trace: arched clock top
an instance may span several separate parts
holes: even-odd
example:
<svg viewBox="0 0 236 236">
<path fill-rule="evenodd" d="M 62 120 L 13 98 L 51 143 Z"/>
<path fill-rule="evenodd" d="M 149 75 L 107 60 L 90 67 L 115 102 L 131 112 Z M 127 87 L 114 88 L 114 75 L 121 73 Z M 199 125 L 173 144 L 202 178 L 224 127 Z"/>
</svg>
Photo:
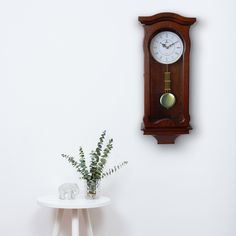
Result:
<svg viewBox="0 0 236 236">
<path fill-rule="evenodd" d="M 187 25 L 189 26 L 196 22 L 196 18 L 185 17 L 175 13 L 167 12 L 163 12 L 165 13 L 160 13 L 150 16 L 139 16 L 138 20 L 143 24 L 146 25 L 150 25 L 163 21 L 170 21 L 175 22 L 182 25 Z"/>
</svg>

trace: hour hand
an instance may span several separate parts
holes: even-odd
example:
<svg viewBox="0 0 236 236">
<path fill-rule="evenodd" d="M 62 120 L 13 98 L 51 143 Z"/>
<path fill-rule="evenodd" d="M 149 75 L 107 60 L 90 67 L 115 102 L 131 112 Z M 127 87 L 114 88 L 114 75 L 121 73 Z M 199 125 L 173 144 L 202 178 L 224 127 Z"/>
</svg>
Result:
<svg viewBox="0 0 236 236">
<path fill-rule="evenodd" d="M 160 43 L 164 48 L 168 48 L 166 44 L 161 42 Z"/>
</svg>

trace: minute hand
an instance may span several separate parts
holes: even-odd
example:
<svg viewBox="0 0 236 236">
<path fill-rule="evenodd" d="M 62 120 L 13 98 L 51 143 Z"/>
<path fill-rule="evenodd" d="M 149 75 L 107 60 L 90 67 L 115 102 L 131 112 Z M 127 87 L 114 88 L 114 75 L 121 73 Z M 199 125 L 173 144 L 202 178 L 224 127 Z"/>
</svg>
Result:
<svg viewBox="0 0 236 236">
<path fill-rule="evenodd" d="M 174 44 L 178 42 L 178 41 L 175 42 L 167 46 L 167 49 L 174 45 Z"/>
</svg>

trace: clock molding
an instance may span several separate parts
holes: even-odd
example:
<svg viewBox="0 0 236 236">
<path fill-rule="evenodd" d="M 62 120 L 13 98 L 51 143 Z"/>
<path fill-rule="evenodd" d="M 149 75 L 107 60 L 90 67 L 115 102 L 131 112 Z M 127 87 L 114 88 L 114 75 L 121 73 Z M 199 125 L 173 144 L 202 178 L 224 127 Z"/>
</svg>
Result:
<svg viewBox="0 0 236 236">
<path fill-rule="evenodd" d="M 191 18 L 168 12 L 164 12 L 151 16 L 140 16 L 138 19 L 143 26 L 145 35 L 144 36 L 143 46 L 144 56 L 144 114 L 142 128 L 144 135 L 151 135 L 157 140 L 158 144 L 174 144 L 176 138 L 180 135 L 189 133 L 192 128 L 190 124 L 189 105 L 189 76 L 190 54 L 190 40 L 189 33 L 191 25 L 196 21 L 196 18 Z M 182 53 L 175 61 L 174 53 Z M 181 43 L 183 44 L 183 51 L 178 51 L 177 46 L 181 49 Z M 166 36 L 161 34 L 162 32 L 166 32 Z M 155 45 L 151 48 L 153 43 L 151 44 L 153 40 Z M 179 36 L 181 42 L 177 40 Z M 164 56 L 163 62 L 161 56 Z M 174 57 L 173 61 L 170 60 Z"/>
</svg>

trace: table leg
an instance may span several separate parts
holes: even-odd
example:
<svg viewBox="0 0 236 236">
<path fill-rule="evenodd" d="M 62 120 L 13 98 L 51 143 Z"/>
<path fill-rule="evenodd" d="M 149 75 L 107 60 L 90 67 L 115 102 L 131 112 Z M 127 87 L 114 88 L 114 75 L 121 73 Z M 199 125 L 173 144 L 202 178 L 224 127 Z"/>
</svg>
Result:
<svg viewBox="0 0 236 236">
<path fill-rule="evenodd" d="M 79 236 L 79 211 L 76 209 L 72 209 L 72 236 Z"/>
<path fill-rule="evenodd" d="M 56 215 L 54 223 L 53 232 L 52 231 L 52 236 L 59 236 L 60 226 L 62 220 L 64 209 L 57 209 L 56 211 Z"/>
<path fill-rule="evenodd" d="M 89 214 L 88 209 L 82 209 L 82 213 L 86 228 L 87 232 L 87 235 L 89 236 L 93 236 L 93 234 L 91 222 Z"/>
</svg>

